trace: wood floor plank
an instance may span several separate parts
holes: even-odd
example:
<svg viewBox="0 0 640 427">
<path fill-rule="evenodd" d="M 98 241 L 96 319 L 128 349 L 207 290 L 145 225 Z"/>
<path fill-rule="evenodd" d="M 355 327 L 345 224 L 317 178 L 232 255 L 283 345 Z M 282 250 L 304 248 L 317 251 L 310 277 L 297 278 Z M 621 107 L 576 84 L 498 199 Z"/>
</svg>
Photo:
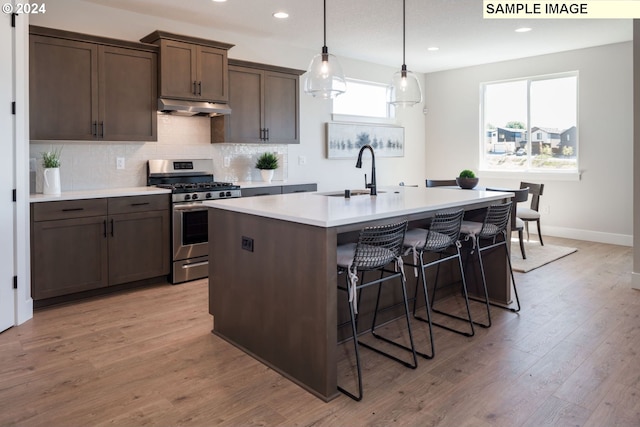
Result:
<svg viewBox="0 0 640 427">
<path fill-rule="evenodd" d="M 632 248 L 548 237 L 548 243 L 577 247 L 578 252 L 525 274 L 515 274 L 523 310 L 518 314 L 492 308 L 492 328 L 478 328 L 471 339 L 435 327 L 436 359 L 422 360 L 414 371 L 362 348 L 364 399 L 358 403 L 342 395 L 327 404 L 212 333 L 213 318 L 208 314 L 208 288 L 206 279 L 175 286 L 162 284 L 36 310 L 33 320 L 0 334 L 0 425 L 35 426 L 244 426 L 255 425 L 314 426 L 371 425 L 508 427 L 519 426 L 640 426 L 640 292 L 631 288 Z M 353 353 L 346 345 L 340 348 L 340 383 L 353 384 Z M 419 348 L 426 349 L 429 338 L 423 323 L 411 321 Z M 395 337 L 407 338 L 404 328 L 391 324 L 381 329 Z M 473 308 L 479 317 L 483 307 L 476 303 Z M 459 300 L 441 301 L 458 307 Z"/>
</svg>

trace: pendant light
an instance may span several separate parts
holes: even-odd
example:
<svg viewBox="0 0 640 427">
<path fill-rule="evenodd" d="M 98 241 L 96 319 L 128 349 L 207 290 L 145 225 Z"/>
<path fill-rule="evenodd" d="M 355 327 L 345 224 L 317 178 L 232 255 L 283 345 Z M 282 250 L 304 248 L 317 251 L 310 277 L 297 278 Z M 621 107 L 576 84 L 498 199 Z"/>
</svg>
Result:
<svg viewBox="0 0 640 427">
<path fill-rule="evenodd" d="M 409 107 L 422 102 L 422 93 L 419 81 L 416 75 L 412 72 L 408 70 L 405 62 L 406 28 L 406 23 L 405 0 L 403 0 L 403 63 L 400 71 L 394 73 L 390 90 L 389 103 L 397 107 Z"/>
<path fill-rule="evenodd" d="M 321 53 L 314 56 L 308 68 L 304 81 L 304 90 L 307 94 L 325 99 L 329 99 L 334 98 L 346 91 L 346 81 L 340 65 L 335 56 L 328 53 L 328 49 L 326 45 L 326 0 L 324 0 L 324 43 Z"/>
</svg>

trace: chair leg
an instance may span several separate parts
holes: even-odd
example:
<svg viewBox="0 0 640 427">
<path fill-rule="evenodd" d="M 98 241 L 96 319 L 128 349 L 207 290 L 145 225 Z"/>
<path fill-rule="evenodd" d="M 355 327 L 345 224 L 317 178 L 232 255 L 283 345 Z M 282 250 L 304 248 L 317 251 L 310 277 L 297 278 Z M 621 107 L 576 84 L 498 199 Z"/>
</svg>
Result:
<svg viewBox="0 0 640 427">
<path fill-rule="evenodd" d="M 352 305 L 349 301 L 349 308 L 351 324 L 352 334 L 352 338 L 354 346 L 356 360 L 358 384 L 358 393 L 354 394 L 348 391 L 344 388 L 339 385 L 337 386 L 338 390 L 353 399 L 357 401 L 361 400 L 363 396 L 362 375 L 360 361 L 358 344 L 357 333 L 356 320 L 354 310 Z M 347 275 L 347 295 L 350 295 L 349 291 L 351 284 Z"/>
<path fill-rule="evenodd" d="M 431 349 L 430 354 L 416 351 L 417 354 L 427 359 L 432 359 L 435 355 L 435 350 L 431 315 L 431 311 L 426 283 L 425 269 L 421 267 L 421 274 L 417 284 L 414 296 L 413 317 L 417 320 L 428 323 L 430 343 L 430 347 Z M 426 318 L 421 317 L 417 315 L 416 310 L 417 300 L 417 296 L 418 288 L 420 284 L 419 282 L 422 282 L 422 285 L 424 296 L 426 314 Z M 422 261 L 422 257 L 421 256 L 421 265 L 425 265 Z"/>
<path fill-rule="evenodd" d="M 526 255 L 523 238 L 523 230 L 521 229 L 518 230 L 519 241 L 521 253 L 523 259 L 526 259 Z"/>
<path fill-rule="evenodd" d="M 540 223 L 540 219 L 537 219 L 536 222 L 538 234 L 540 242 L 540 243 L 543 247 L 544 245 L 542 237 Z"/>
<path fill-rule="evenodd" d="M 483 302 L 484 302 L 486 306 L 487 316 L 487 323 L 484 324 L 479 322 L 473 322 L 482 327 L 487 328 L 491 326 L 492 324 L 489 299 L 485 273 L 481 252 L 482 254 L 483 249 L 478 246 L 477 251 L 480 268 L 484 294 L 485 298 Z"/>
<path fill-rule="evenodd" d="M 525 228 L 527 235 L 527 241 L 531 240 L 530 239 L 529 230 L 529 226 L 528 221 L 524 221 Z"/>
<path fill-rule="evenodd" d="M 403 298 L 408 335 L 409 335 L 410 347 L 401 344 L 382 336 L 376 332 L 376 323 L 380 300 L 382 282 L 378 283 L 378 291 L 375 309 L 372 321 L 371 332 L 374 337 L 400 348 L 410 351 L 412 354 L 412 362 L 407 362 L 389 353 L 383 351 L 375 347 L 364 342 L 359 342 L 360 345 L 398 362 L 399 363 L 407 367 L 414 369 L 417 367 L 417 354 L 412 334 L 409 315 L 409 311 L 405 281 L 403 276 L 400 276 L 402 287 Z M 384 273 L 385 272 L 381 271 L 381 280 Z"/>
<path fill-rule="evenodd" d="M 431 311 L 440 314 L 456 319 L 468 322 L 470 326 L 470 332 L 461 331 L 433 321 L 432 324 L 439 327 L 464 336 L 471 337 L 475 335 L 474 322 L 472 320 L 470 309 L 469 300 L 464 272 L 459 248 L 457 248 L 458 254 L 457 256 L 462 280 L 463 295 L 464 297 L 467 315 L 467 318 L 466 318 L 441 311 L 434 308 L 435 299 L 437 287 L 437 280 L 434 284 L 434 288 L 433 295 L 431 299 Z M 425 285 L 425 291 L 426 289 L 426 283 Z"/>
</svg>

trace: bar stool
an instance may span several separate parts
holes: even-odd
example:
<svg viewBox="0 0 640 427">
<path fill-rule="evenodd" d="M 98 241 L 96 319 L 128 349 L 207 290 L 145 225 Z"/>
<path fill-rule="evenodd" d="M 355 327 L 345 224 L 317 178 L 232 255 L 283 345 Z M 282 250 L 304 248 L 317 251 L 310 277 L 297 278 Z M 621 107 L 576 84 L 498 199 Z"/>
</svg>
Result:
<svg viewBox="0 0 640 427">
<path fill-rule="evenodd" d="M 485 300 L 471 298 L 487 305 L 486 306 L 488 322 L 484 324 L 477 322 L 473 322 L 485 328 L 491 327 L 491 322 L 490 305 L 516 312 L 520 311 L 520 305 L 515 280 L 511 263 L 507 237 L 507 227 L 511 214 L 513 202 L 510 201 L 503 204 L 496 204 L 488 207 L 486 213 L 483 223 L 472 221 L 463 221 L 461 228 L 461 234 L 465 234 L 467 238 L 473 240 L 473 251 L 478 255 Z M 482 255 L 483 252 L 499 246 L 504 247 L 517 305 L 515 309 L 501 304 L 494 303 L 489 301 L 486 279 Z"/>
<path fill-rule="evenodd" d="M 345 274 L 346 287 L 338 285 L 338 289 L 346 291 L 348 296 L 352 338 L 355 350 L 358 381 L 358 395 L 354 394 L 339 386 L 339 390 L 356 401 L 361 401 L 363 394 L 361 366 L 359 352 L 359 344 L 413 369 L 417 368 L 417 358 L 411 330 L 404 273 L 401 255 L 402 248 L 407 225 L 407 220 L 399 223 L 377 226 L 366 227 L 360 231 L 358 242 L 337 246 L 337 258 L 338 274 Z M 381 337 L 375 333 L 377 313 L 379 308 L 381 284 L 398 278 L 402 288 L 404 308 L 412 355 L 412 362 L 407 362 L 368 344 L 359 341 L 357 331 L 357 317 L 359 301 L 358 290 L 378 284 L 378 293 L 371 331 L 374 336 L 401 347 L 406 347 L 393 341 Z M 380 279 L 364 282 L 364 272 L 380 271 Z M 395 263 L 395 270 L 384 268 L 391 263 Z"/>
<path fill-rule="evenodd" d="M 435 354 L 431 324 L 469 337 L 475 334 L 473 323 L 471 317 L 465 277 L 462 264 L 459 239 L 464 210 L 460 209 L 437 212 L 428 229 L 416 228 L 406 232 L 404 246 L 406 250 L 405 254 L 413 253 L 413 264 L 406 264 L 416 267 L 420 267 L 420 280 L 422 284 L 427 315 L 426 319 L 416 316 L 416 305 L 418 286 L 416 287 L 413 310 L 414 318 L 428 323 L 431 342 L 431 355 L 418 352 L 421 356 L 431 359 Z M 440 265 L 444 262 L 457 258 L 462 280 L 462 288 L 467 314 L 466 318 L 438 310 L 434 308 Z M 468 322 L 470 327 L 470 333 L 431 321 L 430 311 Z M 438 266 L 434 283 L 433 297 L 430 305 L 426 277 L 426 269 L 433 266 Z M 424 253 L 438 254 L 438 259 L 425 263 Z"/>
</svg>

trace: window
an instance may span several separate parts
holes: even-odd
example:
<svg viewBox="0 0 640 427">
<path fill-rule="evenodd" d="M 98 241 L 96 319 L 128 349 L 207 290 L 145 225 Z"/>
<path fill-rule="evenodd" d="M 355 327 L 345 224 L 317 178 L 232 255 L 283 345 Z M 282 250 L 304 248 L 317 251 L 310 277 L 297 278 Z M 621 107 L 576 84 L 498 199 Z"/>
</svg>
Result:
<svg viewBox="0 0 640 427">
<path fill-rule="evenodd" d="M 347 91 L 333 100 L 333 114 L 382 118 L 386 118 L 390 117 L 389 108 L 387 102 L 387 87 L 389 86 L 378 83 L 347 79 Z"/>
<path fill-rule="evenodd" d="M 577 72 L 501 82 L 486 83 L 481 85 L 482 100 L 481 169 L 499 171 L 551 171 L 578 172 L 577 93 L 578 77 Z"/>
</svg>

